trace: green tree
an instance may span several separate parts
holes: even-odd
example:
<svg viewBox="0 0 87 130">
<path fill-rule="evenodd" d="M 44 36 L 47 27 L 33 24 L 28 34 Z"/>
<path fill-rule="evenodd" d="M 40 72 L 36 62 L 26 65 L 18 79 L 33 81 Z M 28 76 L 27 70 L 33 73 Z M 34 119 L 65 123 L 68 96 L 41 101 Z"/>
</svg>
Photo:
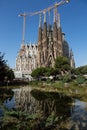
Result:
<svg viewBox="0 0 87 130">
<path fill-rule="evenodd" d="M 65 74 L 62 78 L 63 82 L 67 82 L 71 81 L 71 78 L 69 74 Z"/>
<path fill-rule="evenodd" d="M 12 80 L 14 78 L 14 74 L 12 70 L 12 68 L 11 70 L 9 66 L 8 68 L 7 62 L 4 58 L 4 54 L 3 53 L 2 55 L 0 51 L 0 81 L 1 84 L 7 81 L 8 80 Z"/>
<path fill-rule="evenodd" d="M 78 84 L 83 84 L 85 82 L 85 78 L 81 75 L 79 75 L 76 80 Z"/>
<path fill-rule="evenodd" d="M 4 60 L 4 55 L 3 53 L 2 55 L 0 51 L 0 79 L 1 82 L 4 81 L 4 78 L 7 72 L 7 68 L 5 67 L 7 67 L 6 62 L 6 60 Z"/>
<path fill-rule="evenodd" d="M 8 67 L 7 74 L 8 80 L 13 80 L 15 78 L 13 70 Z"/>
<path fill-rule="evenodd" d="M 75 74 L 77 75 L 81 75 L 81 67 L 79 67 L 75 69 Z"/>
<path fill-rule="evenodd" d="M 47 77 L 56 75 L 56 69 L 51 67 L 50 68 L 46 68 L 46 70 L 44 74 L 44 76 L 48 76 Z"/>
<path fill-rule="evenodd" d="M 78 75 L 82 75 L 87 74 L 87 65 L 83 66 L 81 66 L 76 68 L 75 70 L 75 74 Z"/>
<path fill-rule="evenodd" d="M 33 78 L 39 79 L 43 76 L 45 76 L 46 71 L 47 73 L 47 68 L 41 67 L 42 68 L 38 68 L 33 71 L 31 75 Z"/>
<path fill-rule="evenodd" d="M 41 77 L 44 77 L 55 76 L 59 74 L 59 70 L 56 68 L 52 68 L 40 67 L 42 68 L 38 68 L 33 71 L 31 75 L 33 78 L 37 79 L 41 79 Z"/>
<path fill-rule="evenodd" d="M 83 66 L 82 71 L 83 74 L 87 74 L 87 66 Z"/>
<path fill-rule="evenodd" d="M 70 63 L 68 59 L 69 58 L 64 57 L 60 56 L 62 57 L 57 57 L 57 59 L 55 61 L 55 68 L 57 68 L 60 72 L 61 75 L 65 74 L 71 70 Z"/>
</svg>

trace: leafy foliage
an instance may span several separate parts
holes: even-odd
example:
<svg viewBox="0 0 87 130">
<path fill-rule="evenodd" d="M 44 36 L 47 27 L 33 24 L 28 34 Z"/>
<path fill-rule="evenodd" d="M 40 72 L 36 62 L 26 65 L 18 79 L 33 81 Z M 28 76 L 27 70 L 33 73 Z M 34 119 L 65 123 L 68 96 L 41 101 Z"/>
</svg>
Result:
<svg viewBox="0 0 87 130">
<path fill-rule="evenodd" d="M 37 79 L 42 79 L 40 78 L 44 76 L 47 77 L 52 76 L 56 76 L 63 73 L 65 74 L 71 69 L 70 66 L 69 60 L 65 57 L 58 57 L 55 62 L 55 64 L 54 68 L 50 68 L 52 67 L 48 68 L 43 67 L 35 69 L 32 73 L 31 76 Z"/>
<path fill-rule="evenodd" d="M 86 66 L 82 66 L 75 69 L 75 74 L 79 75 L 83 74 L 87 74 L 87 64 Z"/>
<path fill-rule="evenodd" d="M 83 76 L 79 75 L 76 80 L 78 84 L 83 84 L 85 82 L 85 78 Z"/>
<path fill-rule="evenodd" d="M 39 68 L 38 68 L 33 71 L 31 75 L 33 77 L 38 79 L 42 76 L 44 76 L 45 72 L 46 74 L 47 69 L 43 67 Z"/>
<path fill-rule="evenodd" d="M 4 54 L 1 54 L 1 51 L 0 54 L 0 81 L 3 81 L 7 71 L 7 67 L 6 69 L 7 65 L 6 67 L 6 61 L 4 59 Z"/>
<path fill-rule="evenodd" d="M 67 82 L 71 81 L 71 79 L 70 75 L 66 74 L 63 76 L 63 82 Z"/>
<path fill-rule="evenodd" d="M 0 51 L 0 81 L 2 83 L 8 80 L 12 80 L 14 78 L 14 74 L 12 70 L 12 69 L 9 68 L 7 64 L 7 62 L 8 61 L 4 60 L 4 55 L 3 53 L 2 55 Z"/>
<path fill-rule="evenodd" d="M 57 57 L 56 61 L 55 62 L 55 68 L 59 69 L 61 74 L 62 72 L 65 73 L 67 73 L 65 72 L 70 70 L 70 64 L 68 58 L 64 57 Z"/>
<path fill-rule="evenodd" d="M 59 69 L 55 68 L 50 68 L 40 67 L 42 68 L 38 68 L 33 71 L 31 75 L 32 77 L 39 80 L 40 79 L 43 77 L 56 76 L 58 73 L 59 75 Z"/>
</svg>

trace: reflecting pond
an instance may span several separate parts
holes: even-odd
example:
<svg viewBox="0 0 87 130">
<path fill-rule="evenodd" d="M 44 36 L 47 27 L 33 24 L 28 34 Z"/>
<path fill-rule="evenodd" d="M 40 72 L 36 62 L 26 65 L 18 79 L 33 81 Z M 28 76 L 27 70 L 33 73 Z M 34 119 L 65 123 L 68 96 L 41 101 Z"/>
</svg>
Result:
<svg viewBox="0 0 87 130">
<path fill-rule="evenodd" d="M 62 93 L 52 92 L 45 92 L 40 90 L 34 89 L 28 86 L 29 87 L 24 87 L 17 89 L 12 89 L 12 90 L 14 93 L 12 97 L 6 99 L 1 103 L 0 104 L 0 117 L 2 117 L 5 113 L 7 110 L 7 113 L 10 113 L 10 117 L 12 116 L 16 117 L 15 120 L 15 123 L 14 122 L 10 122 L 10 124 L 12 124 L 16 124 L 18 127 L 19 129 L 28 130 L 66 130 L 87 130 L 87 103 L 71 97 L 67 96 Z M 21 123 L 23 122 L 25 122 L 25 124 L 23 124 Z M 12 128 L 14 129 L 14 125 L 13 126 L 11 129 L 12 130 Z M 6 128 L 4 127 L 3 127 L 0 129 L 4 128 L 3 130 Z M 6 122 L 3 124 L 6 125 Z M 13 114 L 11 113 L 9 112 L 13 112 Z M 9 130 L 10 130 L 10 127 L 9 125 Z M 9 118 L 5 118 L 8 119 L 9 121 Z M 22 124 L 22 126 L 21 128 L 21 124 Z M 20 126 L 18 126 L 19 125 L 20 123 Z M 24 116 L 23 114 L 24 112 Z M 19 120 L 19 124 L 18 123 Z M 16 127 L 15 128 L 16 130 Z M 17 120 L 16 119 L 17 118 Z"/>
</svg>

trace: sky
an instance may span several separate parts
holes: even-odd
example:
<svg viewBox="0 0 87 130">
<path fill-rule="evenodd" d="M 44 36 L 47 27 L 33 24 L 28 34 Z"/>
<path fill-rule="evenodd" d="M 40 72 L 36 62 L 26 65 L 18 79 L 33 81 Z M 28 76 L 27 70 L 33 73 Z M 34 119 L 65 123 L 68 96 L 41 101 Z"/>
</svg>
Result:
<svg viewBox="0 0 87 130">
<path fill-rule="evenodd" d="M 12 68 L 15 68 L 16 58 L 22 42 L 22 31 L 23 21 L 23 17 L 18 17 L 18 14 L 22 13 L 26 12 L 25 13 L 38 11 L 48 7 L 62 0 L 0 0 L 0 52 L 5 53 L 5 57 L 4 55 L 5 60 L 7 60 L 7 64 Z M 71 0 L 70 3 L 62 5 L 58 7 L 58 11 L 60 14 L 61 19 L 61 23 L 62 31 L 66 34 L 65 37 L 66 41 L 69 43 L 69 47 L 72 48 L 74 55 L 76 67 L 87 65 L 87 0 Z M 33 16 L 27 16 L 26 21 L 26 26 L 25 39 L 26 43 L 28 43 L 32 42 L 33 43 L 37 42 L 38 32 L 39 16 L 37 15 Z M 52 15 L 53 11 L 51 14 Z"/>
</svg>

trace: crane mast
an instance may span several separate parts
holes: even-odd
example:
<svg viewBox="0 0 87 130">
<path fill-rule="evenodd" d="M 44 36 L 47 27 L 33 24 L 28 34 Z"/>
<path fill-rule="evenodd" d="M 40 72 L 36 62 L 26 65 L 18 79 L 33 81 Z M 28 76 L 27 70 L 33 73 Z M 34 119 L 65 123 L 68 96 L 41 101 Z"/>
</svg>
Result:
<svg viewBox="0 0 87 130">
<path fill-rule="evenodd" d="M 25 34 L 26 22 L 26 18 L 27 14 L 25 13 L 21 14 L 20 14 L 17 16 L 23 17 L 23 24 L 22 37 L 22 45 L 24 45 L 25 41 Z"/>
</svg>

